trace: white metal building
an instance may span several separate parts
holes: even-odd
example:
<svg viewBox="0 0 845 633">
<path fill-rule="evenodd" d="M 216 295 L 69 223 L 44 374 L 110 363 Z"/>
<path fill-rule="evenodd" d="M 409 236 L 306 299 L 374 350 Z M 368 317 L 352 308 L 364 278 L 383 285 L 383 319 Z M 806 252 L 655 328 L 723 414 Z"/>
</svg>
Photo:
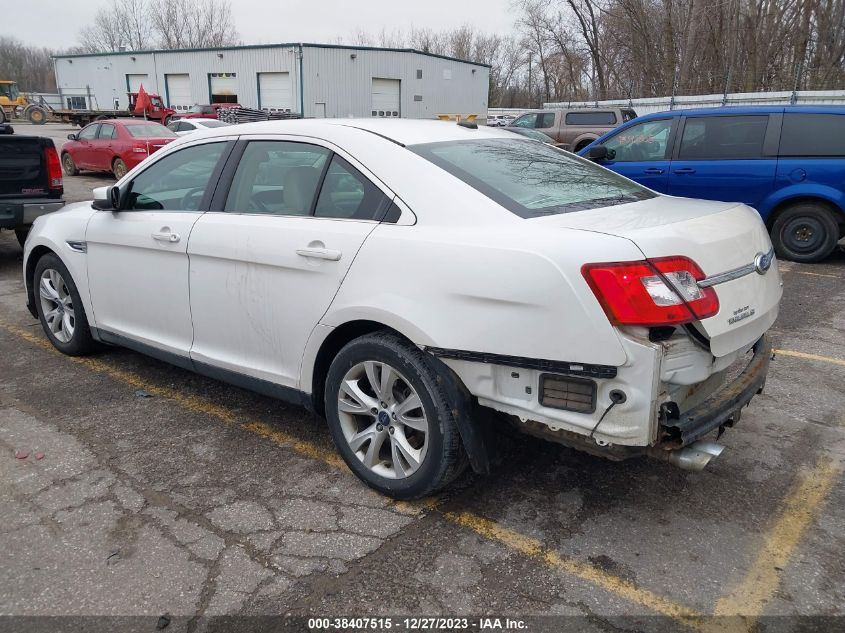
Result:
<svg viewBox="0 0 845 633">
<path fill-rule="evenodd" d="M 440 114 L 486 116 L 489 76 L 489 66 L 407 49 L 394 49 L 314 44 L 280 44 L 172 51 L 120 52 L 104 54 L 65 55 L 54 57 L 56 80 L 64 107 L 79 109 L 127 108 L 127 92 L 135 92 L 142 83 L 147 92 L 159 94 L 167 105 L 182 112 L 193 105 L 223 102 L 239 103 L 246 107 L 302 113 L 306 117 L 384 117 L 433 118 Z"/>
</svg>

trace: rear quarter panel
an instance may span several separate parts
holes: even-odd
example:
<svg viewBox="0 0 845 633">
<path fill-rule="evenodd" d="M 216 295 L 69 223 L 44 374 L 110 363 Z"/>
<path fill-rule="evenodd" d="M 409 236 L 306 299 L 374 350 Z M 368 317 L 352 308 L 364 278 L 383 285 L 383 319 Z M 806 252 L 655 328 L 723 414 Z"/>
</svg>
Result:
<svg viewBox="0 0 845 633">
<path fill-rule="evenodd" d="M 373 232 L 363 246 L 321 324 L 332 326 L 359 319 L 377 320 L 398 330 L 418 345 L 553 360 L 621 366 L 627 359 L 617 334 L 580 273 L 581 266 L 588 261 L 613 261 L 642 258 L 641 252 L 629 240 L 591 232 L 544 228 L 525 220 L 525 230 L 506 227 L 444 229 L 439 227 L 382 225 Z"/>
<path fill-rule="evenodd" d="M 816 198 L 826 201 L 838 211 L 840 221 L 845 220 L 845 159 L 839 158 L 779 158 L 772 190 L 757 210 L 766 220 L 775 208 L 794 199 Z"/>
</svg>

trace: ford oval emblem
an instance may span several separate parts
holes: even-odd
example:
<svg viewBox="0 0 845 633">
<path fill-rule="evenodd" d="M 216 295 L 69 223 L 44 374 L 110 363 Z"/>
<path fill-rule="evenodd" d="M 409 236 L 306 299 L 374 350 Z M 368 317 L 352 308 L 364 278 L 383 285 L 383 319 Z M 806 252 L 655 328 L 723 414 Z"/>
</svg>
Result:
<svg viewBox="0 0 845 633">
<path fill-rule="evenodd" d="M 761 252 L 756 255 L 754 261 L 754 266 L 757 273 L 764 276 L 771 266 L 773 257 L 769 254 L 763 253 Z"/>
</svg>

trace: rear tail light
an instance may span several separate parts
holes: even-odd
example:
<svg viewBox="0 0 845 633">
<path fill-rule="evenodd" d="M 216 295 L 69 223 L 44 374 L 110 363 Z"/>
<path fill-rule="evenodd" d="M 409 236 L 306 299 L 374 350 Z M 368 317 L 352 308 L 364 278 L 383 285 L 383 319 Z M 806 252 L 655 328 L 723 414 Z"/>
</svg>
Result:
<svg viewBox="0 0 845 633">
<path fill-rule="evenodd" d="M 149 152 L 148 148 L 146 144 L 140 144 L 142 145 L 137 145 L 133 146 L 132 151 L 135 153 L 142 153 L 146 154 Z"/>
<path fill-rule="evenodd" d="M 48 147 L 44 149 L 44 156 L 45 160 L 48 184 L 48 188 L 53 191 L 63 192 L 63 180 L 61 164 L 58 154 L 55 147 Z"/>
<path fill-rule="evenodd" d="M 631 262 L 588 264 L 582 267 L 582 273 L 602 306 L 610 321 L 617 325 L 659 326 L 680 324 L 707 318 L 717 313 L 719 309 L 718 297 L 712 288 L 702 288 L 696 283 L 705 277 L 700 268 L 691 260 L 685 257 L 678 256 Z"/>
</svg>

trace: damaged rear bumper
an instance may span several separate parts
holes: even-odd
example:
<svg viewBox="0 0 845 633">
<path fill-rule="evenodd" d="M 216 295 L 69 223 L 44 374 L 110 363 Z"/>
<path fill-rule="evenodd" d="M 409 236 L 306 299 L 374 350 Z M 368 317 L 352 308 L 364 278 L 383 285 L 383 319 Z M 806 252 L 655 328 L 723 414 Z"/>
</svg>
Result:
<svg viewBox="0 0 845 633">
<path fill-rule="evenodd" d="M 660 448 L 671 450 L 692 444 L 714 430 L 733 426 L 740 418 L 741 409 L 749 403 L 753 397 L 761 392 L 765 383 L 772 355 L 772 345 L 765 334 L 754 344 L 752 357 L 739 376 L 696 406 L 682 413 L 669 407 L 663 407 L 660 423 L 661 437 L 659 443 Z"/>
</svg>

